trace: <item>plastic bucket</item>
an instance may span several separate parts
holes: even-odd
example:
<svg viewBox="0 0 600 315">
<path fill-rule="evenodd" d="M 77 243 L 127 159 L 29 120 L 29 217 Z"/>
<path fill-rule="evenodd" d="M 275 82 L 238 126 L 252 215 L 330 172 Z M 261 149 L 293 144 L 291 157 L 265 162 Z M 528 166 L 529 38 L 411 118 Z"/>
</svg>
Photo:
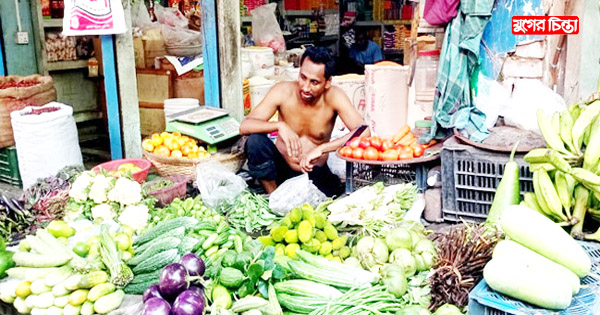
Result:
<svg viewBox="0 0 600 315">
<path fill-rule="evenodd" d="M 270 89 L 274 86 L 274 82 L 269 82 L 271 83 L 267 83 L 255 85 L 250 85 L 249 89 L 250 93 L 250 99 L 251 107 L 252 109 L 262 101 Z"/>
<path fill-rule="evenodd" d="M 274 76 L 275 72 L 274 63 L 274 54 L 272 49 L 268 47 L 263 47 L 253 46 L 251 47 L 242 48 L 242 60 L 249 60 L 251 67 L 250 76 Z"/>
</svg>

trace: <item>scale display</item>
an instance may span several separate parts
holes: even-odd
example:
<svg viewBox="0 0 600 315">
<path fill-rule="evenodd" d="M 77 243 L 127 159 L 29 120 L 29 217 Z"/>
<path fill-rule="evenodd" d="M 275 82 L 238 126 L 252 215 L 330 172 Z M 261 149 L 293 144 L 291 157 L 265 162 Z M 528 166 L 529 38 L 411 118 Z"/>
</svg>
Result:
<svg viewBox="0 0 600 315">
<path fill-rule="evenodd" d="M 171 132 L 177 131 L 183 134 L 199 139 L 204 142 L 210 144 L 215 144 L 232 138 L 239 135 L 239 123 L 225 111 L 220 109 L 205 107 L 198 107 L 175 114 L 169 117 L 171 121 L 167 122 L 166 127 L 166 131 Z"/>
</svg>

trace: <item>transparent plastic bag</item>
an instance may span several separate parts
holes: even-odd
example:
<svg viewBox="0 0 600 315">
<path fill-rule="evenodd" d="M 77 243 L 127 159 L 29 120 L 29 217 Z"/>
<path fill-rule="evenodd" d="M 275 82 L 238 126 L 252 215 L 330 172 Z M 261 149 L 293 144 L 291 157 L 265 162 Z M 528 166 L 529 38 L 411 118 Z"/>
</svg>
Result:
<svg viewBox="0 0 600 315">
<path fill-rule="evenodd" d="M 166 25 L 161 25 L 161 29 L 165 44 L 168 46 L 196 46 L 201 45 L 202 41 L 202 36 L 201 32 L 196 31 L 185 28 L 177 27 L 173 27 Z"/>
<path fill-rule="evenodd" d="M 286 47 L 284 37 L 276 18 L 275 11 L 277 5 L 275 2 L 255 8 L 252 12 L 252 30 L 254 41 L 257 45 L 272 48 L 275 53 L 280 52 L 286 52 Z"/>
<path fill-rule="evenodd" d="M 188 19 L 176 8 L 166 8 L 156 4 L 154 8 L 157 19 L 160 24 L 171 26 L 176 28 L 180 28 L 187 29 L 188 25 Z"/>
<path fill-rule="evenodd" d="M 290 212 L 292 208 L 306 204 L 309 204 L 315 207 L 321 202 L 328 198 L 327 196 L 316 187 L 309 178 L 308 174 L 302 174 L 302 175 L 289 179 L 279 186 L 276 190 L 272 192 L 269 198 L 269 206 L 272 212 L 282 216 Z"/>
<path fill-rule="evenodd" d="M 247 185 L 243 179 L 226 168 L 218 161 L 210 161 L 198 164 L 196 169 L 197 175 L 197 185 L 204 203 L 208 206 L 221 212 L 233 204 L 240 193 L 246 189 Z"/>
</svg>

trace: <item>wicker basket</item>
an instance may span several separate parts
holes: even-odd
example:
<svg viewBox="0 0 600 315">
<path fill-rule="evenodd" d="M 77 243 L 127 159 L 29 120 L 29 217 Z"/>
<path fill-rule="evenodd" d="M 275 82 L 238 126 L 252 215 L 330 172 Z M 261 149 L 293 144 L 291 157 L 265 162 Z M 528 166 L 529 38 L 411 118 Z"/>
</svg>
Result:
<svg viewBox="0 0 600 315">
<path fill-rule="evenodd" d="M 240 152 L 232 154 L 217 153 L 209 158 L 192 159 L 167 157 L 148 152 L 143 150 L 144 157 L 150 161 L 156 169 L 159 175 L 164 177 L 169 176 L 185 176 L 194 180 L 196 179 L 196 166 L 201 163 L 214 159 L 218 160 L 225 167 L 235 173 L 237 173 L 245 162 L 245 158 L 244 154 Z"/>
</svg>

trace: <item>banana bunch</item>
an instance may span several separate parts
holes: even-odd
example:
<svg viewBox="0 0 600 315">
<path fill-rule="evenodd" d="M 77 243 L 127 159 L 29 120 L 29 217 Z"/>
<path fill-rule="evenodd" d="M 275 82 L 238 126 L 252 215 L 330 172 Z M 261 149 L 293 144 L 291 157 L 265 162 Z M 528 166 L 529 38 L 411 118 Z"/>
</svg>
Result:
<svg viewBox="0 0 600 315">
<path fill-rule="evenodd" d="M 572 105 L 562 113 L 555 113 L 550 120 L 541 109 L 537 113 L 537 119 L 539 128 L 548 147 L 531 150 L 524 158 L 526 162 L 530 163 L 530 169 L 533 174 L 534 193 L 525 193 L 523 204 L 538 211 L 558 223 L 565 226 L 572 226 L 571 233 L 574 237 L 600 240 L 600 229 L 594 234 L 582 234 L 583 223 L 586 215 L 600 223 L 600 100 L 594 99 L 586 105 L 576 104 Z"/>
</svg>

